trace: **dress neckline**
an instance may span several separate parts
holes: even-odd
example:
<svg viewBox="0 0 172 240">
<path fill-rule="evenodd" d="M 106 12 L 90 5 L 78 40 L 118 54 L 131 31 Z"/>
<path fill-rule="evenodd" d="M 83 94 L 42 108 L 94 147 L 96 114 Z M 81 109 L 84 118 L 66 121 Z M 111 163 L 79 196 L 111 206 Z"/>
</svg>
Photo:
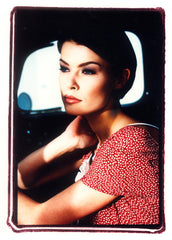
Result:
<svg viewBox="0 0 172 240">
<path fill-rule="evenodd" d="M 160 129 L 156 126 L 151 124 L 145 123 L 139 122 L 141 123 L 137 122 L 139 123 L 135 123 L 129 124 L 125 127 L 130 126 L 141 126 L 139 127 L 143 126 L 152 127 L 158 129 Z"/>
</svg>

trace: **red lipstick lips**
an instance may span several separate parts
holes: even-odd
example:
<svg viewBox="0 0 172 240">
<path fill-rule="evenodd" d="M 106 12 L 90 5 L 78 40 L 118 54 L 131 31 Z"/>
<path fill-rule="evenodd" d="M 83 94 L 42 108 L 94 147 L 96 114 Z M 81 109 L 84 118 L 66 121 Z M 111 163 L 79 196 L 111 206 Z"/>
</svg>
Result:
<svg viewBox="0 0 172 240">
<path fill-rule="evenodd" d="M 64 98 L 65 102 L 71 104 L 77 103 L 81 102 L 81 100 L 74 97 L 75 96 L 69 95 L 65 95 Z"/>
</svg>

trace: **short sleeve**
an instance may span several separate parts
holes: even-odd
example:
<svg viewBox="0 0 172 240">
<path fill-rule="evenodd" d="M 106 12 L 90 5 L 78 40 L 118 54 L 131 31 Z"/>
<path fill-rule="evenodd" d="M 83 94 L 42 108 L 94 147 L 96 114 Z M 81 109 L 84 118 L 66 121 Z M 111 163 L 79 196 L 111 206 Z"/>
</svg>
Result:
<svg viewBox="0 0 172 240">
<path fill-rule="evenodd" d="M 124 128 L 114 134 L 102 144 L 97 152 L 93 162 L 91 165 L 89 170 L 83 178 L 81 179 L 83 183 L 92 188 L 98 191 L 108 194 L 116 196 L 123 195 L 136 196 L 148 196 L 153 197 L 156 193 L 158 196 L 158 187 L 156 192 L 155 186 L 157 186 L 158 180 L 158 144 L 151 136 L 148 131 L 142 128 L 130 126 L 125 128 Z"/>
</svg>

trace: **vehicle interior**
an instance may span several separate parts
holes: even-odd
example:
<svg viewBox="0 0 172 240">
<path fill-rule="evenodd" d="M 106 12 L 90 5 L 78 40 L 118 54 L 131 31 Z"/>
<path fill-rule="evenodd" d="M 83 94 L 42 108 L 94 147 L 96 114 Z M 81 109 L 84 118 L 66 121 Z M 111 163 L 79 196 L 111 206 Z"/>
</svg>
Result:
<svg viewBox="0 0 172 240">
<path fill-rule="evenodd" d="M 131 94 L 133 99 L 123 101 L 122 105 L 123 111 L 139 121 L 157 126 L 159 129 L 161 184 L 160 192 L 163 192 L 163 146 L 164 124 L 164 90 L 165 38 L 164 13 L 162 9 L 96 9 L 92 8 L 88 9 L 66 8 L 28 8 L 16 7 L 11 14 L 11 71 L 10 118 L 10 138 L 11 150 L 10 154 L 13 168 L 11 171 L 13 175 L 13 183 L 10 184 L 13 189 L 14 208 L 13 221 L 16 224 L 16 202 L 17 182 L 16 171 L 18 162 L 30 153 L 44 145 L 62 133 L 75 116 L 71 116 L 65 113 L 60 97 L 55 94 L 58 92 L 58 59 L 57 42 L 61 32 L 70 30 L 76 24 L 83 28 L 86 23 L 86 19 L 88 15 L 92 15 L 95 19 L 98 18 L 111 24 L 113 32 L 113 25 L 120 24 L 126 32 L 134 34 L 140 47 L 141 60 L 140 60 L 142 72 L 138 77 L 141 81 L 137 85 Z M 71 184 L 74 180 L 76 172 L 72 172 L 66 176 L 32 189 L 23 191 L 37 201 L 42 202 L 48 199 Z M 41 82 L 37 83 L 38 76 L 41 71 L 46 78 Z M 161 211 L 163 211 L 163 194 L 161 196 Z M 47 171 L 50 171 L 56 166 L 52 164 Z M 50 58 L 46 57 L 45 53 L 48 50 Z M 51 88 L 47 87 L 47 82 L 51 83 Z M 40 65 L 41 59 L 47 60 Z M 51 76 L 52 68 L 56 70 Z M 47 61 L 50 66 L 47 71 Z M 56 93 L 51 94 L 52 90 Z M 40 76 L 39 79 L 44 79 Z M 45 72 L 48 72 L 47 76 Z"/>
</svg>

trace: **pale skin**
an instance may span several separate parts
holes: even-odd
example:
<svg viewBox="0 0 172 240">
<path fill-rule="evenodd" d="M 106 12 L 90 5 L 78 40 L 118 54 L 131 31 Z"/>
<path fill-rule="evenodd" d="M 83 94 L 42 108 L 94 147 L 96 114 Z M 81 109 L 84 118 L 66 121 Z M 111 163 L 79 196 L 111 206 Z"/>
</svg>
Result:
<svg viewBox="0 0 172 240">
<path fill-rule="evenodd" d="M 78 115 L 75 119 L 66 129 L 63 133 L 48 144 L 31 154 L 19 163 L 18 170 L 18 184 L 19 188 L 24 189 L 31 185 L 35 186 L 65 174 L 70 171 L 78 168 L 81 164 L 81 159 L 76 161 L 72 161 L 70 165 L 47 176 L 43 176 L 39 179 L 35 178 L 41 167 L 62 156 L 63 154 L 72 152 L 77 149 L 84 149 L 93 146 L 97 143 L 95 150 L 96 151 L 102 142 L 121 128 L 133 123 L 136 121 L 122 113 L 118 104 L 113 103 L 112 89 L 121 89 L 129 78 L 130 73 L 130 69 L 124 69 L 121 79 L 114 80 L 110 76 L 108 63 L 94 52 L 85 46 L 76 43 L 72 41 L 68 41 L 63 44 L 61 53 L 60 66 L 60 74 L 59 78 L 62 96 L 66 110 L 69 114 Z M 95 190 L 86 186 L 79 180 L 60 193 L 43 203 L 38 203 L 23 194 L 19 190 L 18 195 L 18 225 L 48 225 L 69 224 L 100 209 L 113 201 L 117 196 L 109 195 Z M 70 102 L 69 96 L 75 97 L 78 101 Z"/>
</svg>

